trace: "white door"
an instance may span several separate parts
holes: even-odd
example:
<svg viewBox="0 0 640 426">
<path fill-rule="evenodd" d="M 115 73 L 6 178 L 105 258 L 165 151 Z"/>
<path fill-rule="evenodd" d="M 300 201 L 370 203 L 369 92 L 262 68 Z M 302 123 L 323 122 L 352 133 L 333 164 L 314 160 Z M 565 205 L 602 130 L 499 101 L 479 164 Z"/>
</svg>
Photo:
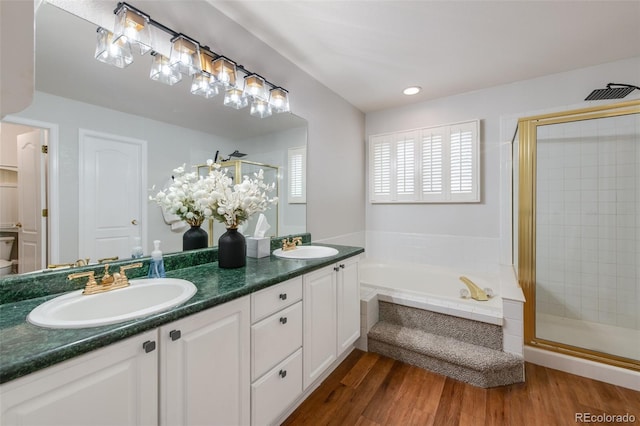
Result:
<svg viewBox="0 0 640 426">
<path fill-rule="evenodd" d="M 46 233 L 46 219 L 41 212 L 46 205 L 46 191 L 42 173 L 46 164 L 46 160 L 41 147 L 46 144 L 44 131 L 37 129 L 17 136 L 18 177 L 18 212 L 19 228 L 18 241 L 19 273 L 23 273 L 43 269 L 46 262 L 46 246 L 43 242 L 43 237 Z"/>
<path fill-rule="evenodd" d="M 360 337 L 360 299 L 358 269 L 358 257 L 342 261 L 339 265 L 340 270 L 338 274 L 337 289 L 337 298 L 338 356 L 345 352 Z"/>
<path fill-rule="evenodd" d="M 130 258 L 133 238 L 140 237 L 142 242 L 146 241 L 146 199 L 145 195 L 146 181 L 146 141 L 89 131 L 80 129 L 79 166 L 80 173 L 79 192 L 79 258 L 89 258 L 93 261 L 103 258 L 113 257 Z"/>
</svg>

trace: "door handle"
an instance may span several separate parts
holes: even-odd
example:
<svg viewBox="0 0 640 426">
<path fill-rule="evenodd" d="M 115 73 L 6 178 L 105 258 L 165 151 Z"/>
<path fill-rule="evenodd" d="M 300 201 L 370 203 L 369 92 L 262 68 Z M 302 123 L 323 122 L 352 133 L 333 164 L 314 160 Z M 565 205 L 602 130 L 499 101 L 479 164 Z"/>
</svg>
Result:
<svg viewBox="0 0 640 426">
<path fill-rule="evenodd" d="M 17 222 L 15 225 L 15 227 L 20 228 L 22 228 L 23 224 L 22 226 L 21 222 Z"/>
<path fill-rule="evenodd" d="M 138 221 L 136 219 L 132 219 L 134 220 L 131 220 L 131 224 L 134 225 L 138 225 Z"/>
</svg>

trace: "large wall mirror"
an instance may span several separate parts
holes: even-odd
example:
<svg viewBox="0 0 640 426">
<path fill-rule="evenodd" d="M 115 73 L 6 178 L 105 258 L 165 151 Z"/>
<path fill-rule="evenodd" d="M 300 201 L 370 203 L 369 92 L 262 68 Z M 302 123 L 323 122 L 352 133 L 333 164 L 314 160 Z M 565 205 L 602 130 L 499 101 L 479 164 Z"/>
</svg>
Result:
<svg viewBox="0 0 640 426">
<path fill-rule="evenodd" d="M 32 105 L 22 112 L 9 116 L 1 123 L 0 188 L 2 198 L 0 213 L 0 236 L 17 236 L 10 258 L 17 259 L 23 273 L 50 263 L 70 263 L 87 257 L 114 256 L 127 257 L 131 252 L 88 254 L 86 248 L 92 246 L 84 235 L 92 235 L 81 227 L 97 228 L 104 215 L 123 215 L 130 203 L 139 205 L 138 217 L 125 217 L 130 227 L 140 227 L 145 256 L 150 252 L 153 240 L 160 239 L 165 252 L 182 251 L 182 235 L 166 223 L 159 207 L 147 198 L 170 181 L 173 169 L 181 165 L 196 166 L 215 156 L 226 158 L 236 150 L 245 154 L 244 160 L 277 167 L 279 198 L 277 221 L 272 228 L 281 236 L 306 231 L 306 204 L 287 201 L 288 157 L 291 150 L 306 147 L 307 121 L 290 113 L 276 114 L 264 119 L 250 116 L 248 109 L 237 110 L 223 106 L 223 94 L 207 99 L 190 94 L 191 79 L 186 77 L 180 83 L 170 86 L 150 80 L 151 57 L 136 55 L 133 63 L 122 70 L 94 60 L 97 26 L 51 4 L 42 3 L 36 11 L 36 91 Z M 43 192 L 29 206 L 18 201 L 17 182 L 32 173 L 20 169 L 25 162 L 17 137 L 41 129 L 39 139 L 54 149 L 55 159 L 31 160 L 32 167 L 38 167 L 43 175 Z M 138 179 L 128 178 L 116 152 L 112 162 L 91 163 L 95 146 L 111 147 L 120 144 L 137 145 L 144 167 L 144 175 Z M 96 168 L 111 178 L 108 185 L 95 183 L 88 178 Z M 29 232 L 39 234 L 41 247 L 24 246 Z M 49 207 L 49 217 L 41 219 L 42 209 Z M 161 7 L 159 2 L 147 2 L 145 6 Z M 108 206 L 96 211 L 96 205 Z M 30 227 L 29 222 L 39 222 Z"/>
</svg>

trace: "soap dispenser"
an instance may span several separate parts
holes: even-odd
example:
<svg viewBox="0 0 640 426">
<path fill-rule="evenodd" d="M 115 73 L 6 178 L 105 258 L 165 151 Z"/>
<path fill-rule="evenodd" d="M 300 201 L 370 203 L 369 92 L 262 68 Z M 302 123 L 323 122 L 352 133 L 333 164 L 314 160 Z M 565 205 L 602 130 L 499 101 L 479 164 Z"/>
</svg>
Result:
<svg viewBox="0 0 640 426">
<path fill-rule="evenodd" d="M 154 248 L 151 254 L 151 259 L 148 276 L 150 278 L 163 278 L 166 276 L 165 271 L 162 252 L 160 249 L 160 240 L 153 240 Z"/>
</svg>

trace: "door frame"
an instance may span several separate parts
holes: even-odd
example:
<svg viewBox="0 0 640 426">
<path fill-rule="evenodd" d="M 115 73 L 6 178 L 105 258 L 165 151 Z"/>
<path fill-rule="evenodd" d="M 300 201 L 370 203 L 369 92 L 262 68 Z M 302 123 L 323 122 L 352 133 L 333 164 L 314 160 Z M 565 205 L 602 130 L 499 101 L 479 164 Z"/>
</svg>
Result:
<svg viewBox="0 0 640 426">
<path fill-rule="evenodd" d="M 46 248 L 47 256 L 43 257 L 43 263 L 46 268 L 46 263 L 59 263 L 60 249 L 60 224 L 59 185 L 59 124 L 20 117 L 13 115 L 8 115 L 2 119 L 2 122 L 27 126 L 35 128 L 39 128 L 48 131 L 48 136 L 47 140 L 48 152 L 46 157 L 47 167 L 46 178 L 44 173 L 41 178 L 46 180 L 44 187 L 47 192 L 47 203 L 48 215 L 46 219 L 47 224 L 46 229 Z"/>
</svg>

